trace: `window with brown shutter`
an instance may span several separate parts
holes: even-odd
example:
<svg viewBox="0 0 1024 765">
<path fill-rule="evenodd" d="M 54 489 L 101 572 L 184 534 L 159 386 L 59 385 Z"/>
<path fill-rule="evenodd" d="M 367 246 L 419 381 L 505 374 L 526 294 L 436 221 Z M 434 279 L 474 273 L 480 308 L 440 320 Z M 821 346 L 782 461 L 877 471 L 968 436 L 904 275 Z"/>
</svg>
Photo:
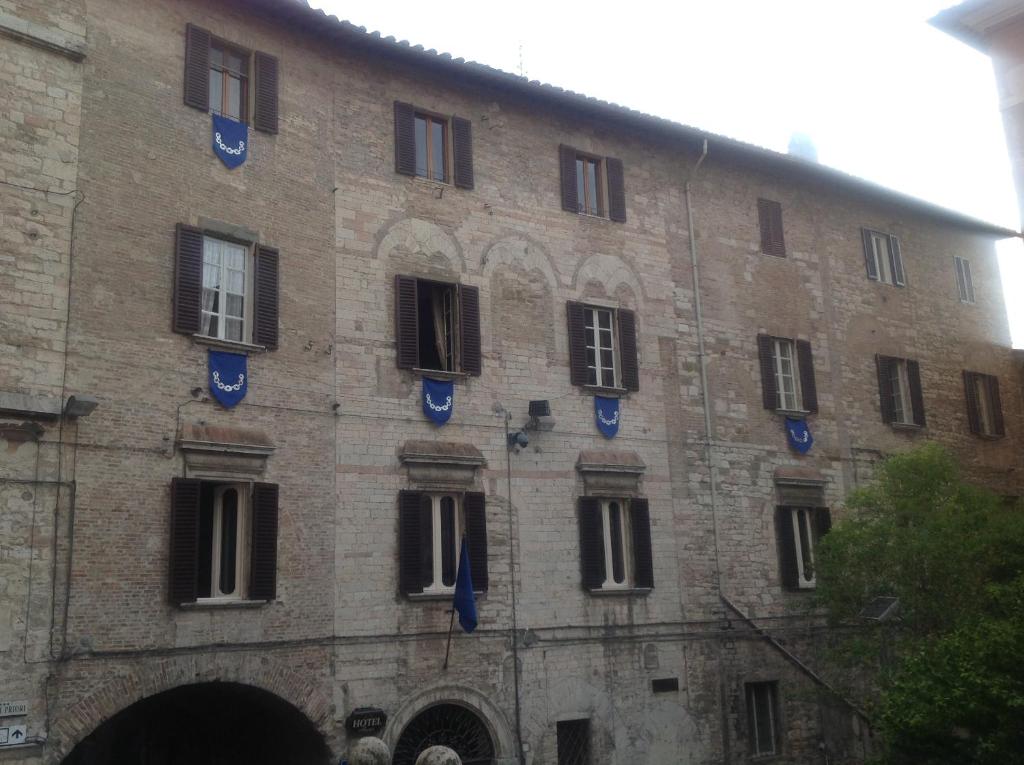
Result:
<svg viewBox="0 0 1024 765">
<path fill-rule="evenodd" d="M 762 383 L 763 406 L 767 409 L 788 412 L 818 412 L 818 406 L 813 358 L 810 342 L 759 334 L 757 338 L 758 352 Z"/>
<path fill-rule="evenodd" d="M 635 313 L 627 309 L 590 305 L 569 300 L 567 307 L 570 362 L 570 379 L 572 384 L 609 388 L 622 388 L 632 391 L 639 391 L 639 374 L 638 351 Z"/>
<path fill-rule="evenodd" d="M 455 116 L 446 116 L 418 109 L 410 104 L 396 101 L 394 105 L 395 137 L 395 165 L 397 173 L 410 176 L 416 176 L 443 183 L 453 183 L 457 188 L 472 189 L 474 185 L 472 126 L 469 120 Z"/>
<path fill-rule="evenodd" d="M 905 286 L 905 279 L 900 244 L 898 238 L 893 235 L 864 228 L 862 232 L 862 240 L 868 279 L 901 287 Z"/>
<path fill-rule="evenodd" d="M 817 541 L 831 529 L 831 515 L 828 508 L 781 506 L 776 509 L 776 536 L 779 552 L 780 571 L 782 583 L 785 589 L 797 591 L 815 588 L 815 549 Z"/>
<path fill-rule="evenodd" d="M 239 241 L 180 223 L 176 230 L 174 287 L 172 328 L 176 332 L 243 344 L 256 344 L 273 350 L 278 344 L 279 298 L 279 254 L 277 249 L 265 245 Z"/>
<path fill-rule="evenodd" d="M 426 492 L 403 490 L 399 494 L 399 590 L 404 595 L 449 595 L 454 592 L 463 537 L 467 544 L 471 577 L 475 592 L 485 592 L 489 585 L 487 557 L 486 503 L 483 493 Z"/>
<path fill-rule="evenodd" d="M 395 279 L 396 362 L 399 368 L 456 373 L 478 376 L 482 371 L 479 292 L 477 287 L 440 282 L 399 275 Z"/>
<path fill-rule="evenodd" d="M 598 157 L 562 144 L 559 148 L 560 182 L 562 206 L 564 210 L 582 215 L 605 217 L 617 222 L 626 222 L 626 207 L 624 187 L 624 172 L 622 160 L 610 157 Z"/>
<path fill-rule="evenodd" d="M 581 497 L 578 501 L 578 516 L 580 533 L 582 581 L 585 590 L 606 592 L 646 590 L 654 587 L 650 515 L 648 501 L 643 498 L 628 499 L 597 497 Z"/>
<path fill-rule="evenodd" d="M 786 253 L 783 232 L 781 203 L 765 199 L 758 199 L 757 203 L 762 252 L 769 255 L 784 257 Z"/>
<path fill-rule="evenodd" d="M 179 604 L 204 601 L 271 600 L 276 596 L 276 554 L 278 519 L 278 485 L 265 483 L 254 484 L 175 478 L 172 482 L 172 510 L 169 596 L 172 603 Z"/>
<path fill-rule="evenodd" d="M 996 438 L 1005 436 L 1005 428 L 998 382 L 998 378 L 992 375 L 967 371 L 963 372 L 968 413 L 968 421 L 971 432 L 987 438 Z"/>
<path fill-rule="evenodd" d="M 876 363 L 882 419 L 885 424 L 925 426 L 926 422 L 924 413 L 923 394 L 921 389 L 920 370 L 918 362 L 906 359 L 876 355 Z"/>
</svg>

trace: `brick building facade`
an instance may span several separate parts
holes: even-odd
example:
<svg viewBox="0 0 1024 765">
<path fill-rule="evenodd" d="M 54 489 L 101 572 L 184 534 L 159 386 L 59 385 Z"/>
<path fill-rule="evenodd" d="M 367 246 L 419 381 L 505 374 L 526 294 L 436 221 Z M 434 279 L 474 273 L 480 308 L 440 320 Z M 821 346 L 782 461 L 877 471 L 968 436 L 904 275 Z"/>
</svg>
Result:
<svg viewBox="0 0 1024 765">
<path fill-rule="evenodd" d="M 1019 495 L 1023 414 L 993 244 L 1011 233 L 814 165 L 372 36 L 289 0 L 218 2 L 0 1 L 1 71 L 18 119 L 3 128 L 1 179 L 4 184 L 0 420 L 4 545 L 0 560 L 0 700 L 27 700 L 27 744 L 0 749 L 0 762 L 112 762 L 141 751 L 164 751 L 167 762 L 201 761 L 180 729 L 216 728 L 236 758 L 262 719 L 287 731 L 245 757 L 250 761 L 338 761 L 354 741 L 344 723 L 355 708 L 381 707 L 390 717 L 381 735 L 404 763 L 419 736 L 458 726 L 468 762 L 739 762 L 774 751 L 784 762 L 860 762 L 871 749 L 866 721 L 827 690 L 826 633 L 813 605 L 812 545 L 849 490 L 869 478 L 878 458 L 932 438 L 956 451 L 976 479 L 1006 494 Z M 456 538 L 470 541 L 481 624 L 471 636 L 457 631 L 444 669 Z M 211 152 L 210 106 L 250 121 L 247 162 L 230 171 Z M 229 410 L 210 398 L 209 351 L 245 353 L 249 391 Z M 424 416 L 422 378 L 454 382 L 450 420 L 441 428 Z M 618 400 L 618 434 L 609 440 L 595 426 L 594 395 Z M 785 416 L 807 422 L 815 443 L 805 456 L 786 445 Z M 61 414 L 70 395 L 99 402 L 90 414 Z M 529 418 L 529 401 L 548 400 L 551 417 Z M 523 431 L 530 443 L 509 449 L 508 434 Z"/>
</svg>

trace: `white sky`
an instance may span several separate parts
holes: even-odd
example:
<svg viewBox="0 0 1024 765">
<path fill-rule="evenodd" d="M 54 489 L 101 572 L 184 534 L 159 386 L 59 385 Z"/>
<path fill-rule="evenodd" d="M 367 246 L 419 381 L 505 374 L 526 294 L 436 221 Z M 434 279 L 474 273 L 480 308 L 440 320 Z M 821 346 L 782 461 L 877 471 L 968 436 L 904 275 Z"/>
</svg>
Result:
<svg viewBox="0 0 1024 765">
<path fill-rule="evenodd" d="M 548 83 L 780 151 L 786 151 L 791 134 L 798 131 L 811 135 L 822 163 L 936 203 L 1017 230 L 1018 213 L 990 59 L 926 23 L 929 18 L 954 0 L 723 0 L 613 3 L 595 0 L 584 5 L 526 0 L 511 4 L 449 0 L 444 3 L 310 0 L 311 4 L 370 30 L 520 74 Z M 1024 304 L 1017 308 L 1010 297 L 1024 288 L 1024 246 L 1017 240 L 1001 246 L 1000 258 L 1014 344 L 1024 348 Z"/>
</svg>

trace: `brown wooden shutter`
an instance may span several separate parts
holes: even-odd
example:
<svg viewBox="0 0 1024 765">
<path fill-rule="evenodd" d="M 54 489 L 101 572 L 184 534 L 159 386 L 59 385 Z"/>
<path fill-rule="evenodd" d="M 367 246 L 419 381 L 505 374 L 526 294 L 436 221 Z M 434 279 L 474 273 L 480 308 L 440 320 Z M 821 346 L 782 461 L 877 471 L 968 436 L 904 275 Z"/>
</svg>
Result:
<svg viewBox="0 0 1024 765">
<path fill-rule="evenodd" d="M 608 192 L 609 218 L 613 221 L 626 222 L 626 206 L 624 188 L 624 173 L 623 162 L 619 159 L 609 157 L 605 159 L 607 175 Z"/>
<path fill-rule="evenodd" d="M 272 349 L 277 348 L 279 339 L 279 254 L 277 249 L 257 244 L 255 258 L 254 281 L 254 314 L 253 343 Z"/>
<path fill-rule="evenodd" d="M 648 500 L 644 498 L 637 498 L 630 501 L 631 526 L 633 542 L 635 586 L 639 588 L 654 588 L 650 517 Z"/>
<path fill-rule="evenodd" d="M 633 391 L 639 391 L 639 376 L 638 353 L 635 313 L 627 309 L 619 309 L 617 313 L 620 333 L 620 343 L 622 386 L 628 390 Z"/>
<path fill-rule="evenodd" d="M 415 117 L 414 108 L 409 104 L 395 101 L 394 106 L 395 152 L 395 165 L 397 173 L 412 176 L 416 175 Z"/>
<path fill-rule="evenodd" d="M 871 236 L 872 232 L 866 228 L 862 228 L 862 239 L 866 269 L 868 278 L 874 280 L 878 280 L 879 276 L 878 274 L 877 265 L 874 255 L 872 240 Z"/>
<path fill-rule="evenodd" d="M 468 492 L 464 498 L 464 511 L 465 529 L 469 554 L 470 568 L 474 591 L 481 592 L 487 591 L 489 586 L 485 494 L 477 492 Z"/>
<path fill-rule="evenodd" d="M 926 423 L 919 363 L 916 361 L 909 360 L 906 362 L 908 378 L 910 399 L 913 416 L 913 421 L 916 425 L 924 427 Z"/>
<path fill-rule="evenodd" d="M 195 602 L 197 595 L 199 528 L 200 504 L 200 481 L 195 479 L 173 478 L 171 485 L 171 534 L 168 566 L 169 570 L 169 599 L 172 604 Z"/>
<path fill-rule="evenodd" d="M 559 148 L 561 197 L 563 210 L 575 213 L 580 213 L 577 192 L 576 157 L 575 149 L 561 144 Z"/>
<path fill-rule="evenodd" d="M 788 507 L 777 507 L 776 512 L 776 532 L 779 551 L 780 573 L 783 587 L 790 590 L 799 590 L 799 574 L 793 530 L 793 516 L 792 509 Z"/>
<path fill-rule="evenodd" d="M 783 233 L 781 203 L 764 199 L 758 199 L 758 211 L 762 253 L 781 257 L 786 255 Z"/>
<path fill-rule="evenodd" d="M 277 546 L 279 522 L 279 488 L 277 484 L 267 483 L 256 483 L 253 487 L 252 534 L 250 568 L 250 586 L 248 597 L 253 600 L 272 601 L 276 596 L 277 564 Z"/>
<path fill-rule="evenodd" d="M 201 327 L 201 301 L 203 258 L 203 234 L 201 230 L 184 224 L 178 224 L 176 228 L 175 247 L 175 263 L 172 329 L 176 332 L 186 334 L 197 334 Z"/>
<path fill-rule="evenodd" d="M 579 518 L 582 582 L 584 589 L 598 589 L 603 586 L 606 576 L 606 566 L 604 556 L 603 526 L 601 512 L 600 501 L 593 497 L 581 497 L 578 501 L 578 514 Z"/>
<path fill-rule="evenodd" d="M 773 349 L 773 337 L 766 335 L 757 335 L 757 341 L 760 371 L 761 373 L 763 405 L 765 409 L 774 410 L 779 408 Z"/>
<path fill-rule="evenodd" d="M 474 178 L 472 132 L 471 121 L 458 117 L 452 117 L 452 124 L 454 171 L 454 185 L 459 188 L 468 189 L 474 189 Z"/>
<path fill-rule="evenodd" d="M 981 421 L 979 409 L 979 402 L 974 382 L 975 374 L 971 372 L 964 370 L 963 375 L 969 427 L 971 433 L 977 434 L 981 434 Z"/>
<path fill-rule="evenodd" d="M 795 344 L 798 358 L 801 388 L 802 407 L 806 410 L 815 414 L 818 410 L 818 404 L 816 388 L 816 384 L 811 345 L 808 341 L 797 340 Z"/>
<path fill-rule="evenodd" d="M 993 422 L 993 435 L 1001 437 L 1005 435 L 1005 427 L 999 390 L 998 378 L 995 376 L 986 376 L 990 401 L 992 410 Z"/>
<path fill-rule="evenodd" d="M 422 498 L 422 492 L 404 490 L 399 492 L 399 588 L 402 595 L 422 592 L 423 588 L 421 527 L 420 510 Z"/>
<path fill-rule="evenodd" d="M 832 524 L 831 514 L 829 508 L 815 508 L 815 521 L 816 531 L 818 540 L 830 531 Z"/>
<path fill-rule="evenodd" d="M 417 280 L 413 277 L 395 275 L 395 326 L 397 350 L 396 356 L 398 368 L 411 369 L 419 366 L 418 331 Z"/>
<path fill-rule="evenodd" d="M 905 286 L 905 279 L 901 253 L 900 243 L 897 237 L 889 234 L 890 266 L 894 284 L 901 287 Z"/>
<path fill-rule="evenodd" d="M 461 356 L 461 371 L 469 375 L 480 376 L 482 368 L 479 291 L 476 286 L 459 285 L 460 310 Z"/>
<path fill-rule="evenodd" d="M 585 322 L 584 307 L 582 303 L 568 301 L 567 307 L 569 351 L 570 381 L 572 385 L 586 385 L 588 381 L 586 353 Z"/>
<path fill-rule="evenodd" d="M 881 415 L 883 423 L 888 424 L 892 423 L 895 418 L 892 383 L 892 365 L 894 360 L 887 356 L 875 355 L 879 390 Z"/>
<path fill-rule="evenodd" d="M 278 134 L 279 110 L 279 91 L 278 58 L 256 50 L 254 57 L 254 64 L 255 86 L 254 93 L 253 126 L 256 130 L 272 134 Z"/>
<path fill-rule="evenodd" d="M 184 104 L 208 113 L 209 107 L 210 33 L 206 30 L 191 24 L 187 24 L 186 31 L 185 69 L 184 78 Z"/>
</svg>

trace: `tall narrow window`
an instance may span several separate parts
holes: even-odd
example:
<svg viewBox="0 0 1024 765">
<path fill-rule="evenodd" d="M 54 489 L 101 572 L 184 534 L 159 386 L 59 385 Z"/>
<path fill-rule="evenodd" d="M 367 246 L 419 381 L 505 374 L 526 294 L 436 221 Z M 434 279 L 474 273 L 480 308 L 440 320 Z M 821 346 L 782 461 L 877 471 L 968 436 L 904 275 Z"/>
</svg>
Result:
<svg viewBox="0 0 1024 765">
<path fill-rule="evenodd" d="M 893 235 L 867 229 L 862 229 L 863 246 L 868 278 L 885 283 L 897 286 L 904 286 L 905 281 L 899 240 Z"/>
<path fill-rule="evenodd" d="M 424 369 L 454 372 L 458 370 L 458 302 L 456 285 L 432 282 L 419 281 L 417 294 L 418 300 L 419 350 L 420 366 Z"/>
<path fill-rule="evenodd" d="M 592 307 L 585 307 L 585 335 L 588 384 L 609 387 L 616 387 L 616 357 L 614 323 L 614 310 Z"/>
<path fill-rule="evenodd" d="M 975 303 L 975 297 L 970 262 L 966 259 L 959 256 L 954 256 L 957 286 L 960 301 L 966 303 Z"/>
<path fill-rule="evenodd" d="M 208 483 L 203 482 L 200 493 L 198 583 L 198 598 L 236 599 L 242 597 L 242 592 L 245 528 L 245 510 L 246 488 L 240 485 Z"/>
<path fill-rule="evenodd" d="M 449 494 L 439 495 L 423 494 L 421 498 L 421 511 L 420 526 L 423 593 L 446 592 L 452 590 L 455 584 L 462 531 L 464 526 L 460 511 L 460 498 Z"/>
<path fill-rule="evenodd" d="M 629 537 L 629 526 L 627 522 L 625 506 L 618 500 L 602 501 L 601 509 L 604 534 L 604 542 L 605 560 L 611 562 L 611 566 L 606 566 L 605 588 L 630 586 L 630 565 L 629 552 L 632 546 Z"/>
<path fill-rule="evenodd" d="M 979 435 L 990 437 L 1001 437 L 1005 435 L 1005 429 L 999 390 L 998 378 L 993 375 L 964 371 L 964 378 L 970 431 Z"/>
<path fill-rule="evenodd" d="M 211 41 L 209 55 L 210 64 L 209 77 L 209 106 L 211 111 L 244 122 L 248 120 L 248 84 L 249 54 L 238 49 L 227 46 L 217 41 Z"/>
<path fill-rule="evenodd" d="M 246 296 L 249 279 L 248 267 L 249 257 L 248 246 L 206 236 L 203 240 L 203 283 L 201 313 L 201 334 L 213 338 L 243 342 L 247 341 L 246 324 Z"/>
<path fill-rule="evenodd" d="M 906 394 L 909 390 L 909 384 L 907 377 L 906 362 L 900 358 L 889 366 L 892 403 L 893 421 L 899 423 L 912 423 L 912 415 L 907 405 Z"/>
<path fill-rule="evenodd" d="M 448 181 L 447 165 L 447 120 L 423 114 L 417 113 L 415 117 L 415 149 L 416 175 L 433 180 L 444 182 Z"/>
<path fill-rule="evenodd" d="M 798 577 L 798 583 L 801 588 L 810 588 L 815 586 L 814 559 L 814 527 L 813 516 L 814 510 L 810 508 L 794 508 L 791 510 Z"/>
<path fill-rule="evenodd" d="M 831 527 L 831 514 L 827 508 L 806 506 L 787 506 L 783 505 L 776 508 L 776 529 L 782 584 L 785 589 L 793 591 L 810 590 L 816 586 L 816 576 L 815 571 L 817 542 Z"/>
<path fill-rule="evenodd" d="M 762 252 L 769 255 L 784 257 L 786 253 L 783 230 L 781 203 L 765 199 L 758 199 L 758 213 Z"/>
<path fill-rule="evenodd" d="M 794 345 L 791 340 L 777 338 L 773 339 L 776 384 L 778 399 L 778 404 L 777 408 L 785 410 L 798 410 L 800 406 L 798 383 L 799 378 L 795 370 L 795 360 Z"/>
<path fill-rule="evenodd" d="M 577 199 L 580 213 L 597 216 L 601 215 L 600 160 L 588 156 L 577 155 L 576 164 Z"/>
<path fill-rule="evenodd" d="M 776 689 L 776 683 L 771 682 L 746 683 L 746 703 L 747 707 L 749 752 L 750 756 L 763 756 L 777 754 L 779 750 L 778 743 L 778 729 Z"/>
</svg>

